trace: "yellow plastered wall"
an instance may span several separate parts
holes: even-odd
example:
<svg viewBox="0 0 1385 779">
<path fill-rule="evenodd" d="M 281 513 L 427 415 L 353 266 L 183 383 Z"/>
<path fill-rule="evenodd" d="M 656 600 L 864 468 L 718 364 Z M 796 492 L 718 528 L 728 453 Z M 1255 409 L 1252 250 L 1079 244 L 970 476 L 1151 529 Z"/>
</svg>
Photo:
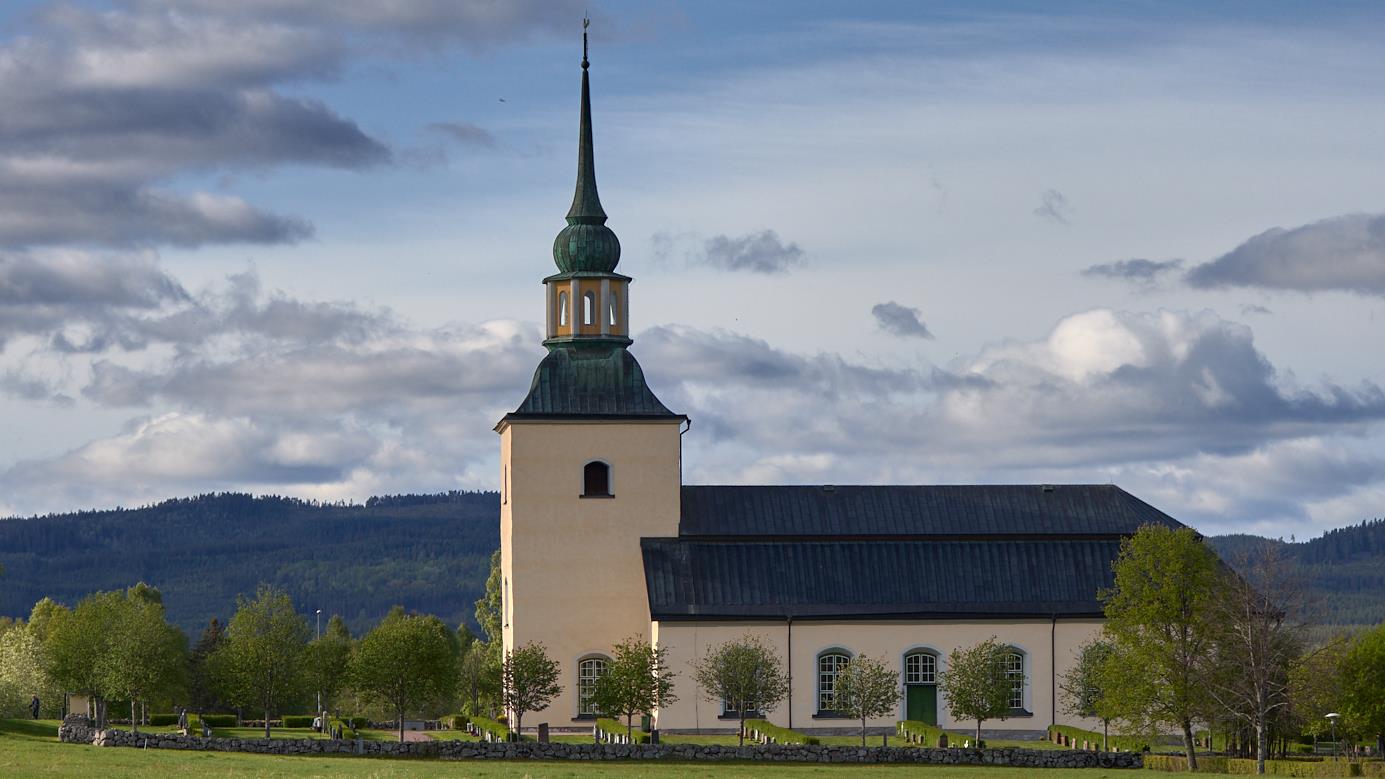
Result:
<svg viewBox="0 0 1385 779">
<path fill-rule="evenodd" d="M 594 654 L 609 655 L 612 644 L 632 635 L 652 636 L 639 542 L 641 537 L 677 536 L 680 507 L 680 420 L 652 422 L 617 421 L 607 422 L 518 421 L 501 426 L 502 479 L 509 483 L 502 496 L 501 527 L 502 574 L 506 591 L 504 638 L 506 650 L 532 641 L 544 644 L 550 657 L 560 663 L 563 692 L 544 712 L 527 716 L 525 722 L 547 722 L 556 727 L 570 726 L 577 713 L 576 674 L 578 659 Z M 611 465 L 611 498 L 582 498 L 583 466 L 594 459 Z"/>
<path fill-rule="evenodd" d="M 1100 631 L 1101 620 L 1004 620 L 830 623 L 795 621 L 792 626 L 792 717 L 788 701 L 767 716 L 772 723 L 802 731 L 831 728 L 851 728 L 858 720 L 817 718 L 817 658 L 825 649 L 840 648 L 852 655 L 863 653 L 886 661 L 902 673 L 904 655 L 915 649 L 926 648 L 938 655 L 938 671 L 946 668 L 948 654 L 955 648 L 974 645 L 993 636 L 1022 650 L 1026 659 L 1026 708 L 1033 715 L 985 722 L 986 730 L 1042 731 L 1054 722 L 1054 692 L 1058 692 L 1057 723 L 1099 729 L 1101 723 L 1065 715 L 1058 680 L 1076 661 L 1077 648 Z M 784 621 L 770 622 L 664 622 L 655 624 L 658 644 L 667 648 L 671 668 L 679 674 L 675 681 L 676 702 L 658 713 L 658 726 L 666 730 L 711 730 L 735 726 L 733 721 L 720 720 L 720 703 L 707 700 L 692 678 L 691 661 L 702 657 L 709 646 L 755 633 L 776 650 L 781 658 L 789 658 L 790 628 Z M 975 728 L 975 722 L 955 722 L 948 713 L 944 695 L 938 693 L 939 726 L 964 731 Z M 897 713 L 867 723 L 872 727 L 891 727 L 905 716 L 903 699 Z"/>
</svg>

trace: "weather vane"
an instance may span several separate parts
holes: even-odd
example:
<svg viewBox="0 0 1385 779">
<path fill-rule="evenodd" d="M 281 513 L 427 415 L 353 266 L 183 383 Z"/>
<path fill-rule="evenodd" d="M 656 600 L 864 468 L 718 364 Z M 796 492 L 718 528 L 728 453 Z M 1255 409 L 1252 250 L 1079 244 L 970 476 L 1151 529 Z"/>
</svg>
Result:
<svg viewBox="0 0 1385 779">
<path fill-rule="evenodd" d="M 586 69 L 589 66 L 588 57 L 587 29 L 590 25 L 590 20 L 588 15 L 584 14 L 583 25 L 583 53 L 582 68 Z"/>
</svg>

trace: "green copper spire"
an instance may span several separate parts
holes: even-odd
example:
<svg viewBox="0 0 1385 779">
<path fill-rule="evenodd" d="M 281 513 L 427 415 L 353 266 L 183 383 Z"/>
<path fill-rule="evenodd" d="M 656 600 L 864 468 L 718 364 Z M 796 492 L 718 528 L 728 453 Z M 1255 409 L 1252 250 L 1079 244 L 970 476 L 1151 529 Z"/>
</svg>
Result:
<svg viewBox="0 0 1385 779">
<path fill-rule="evenodd" d="M 581 99 L 577 182 L 573 201 L 566 218 L 568 224 L 555 239 L 553 251 L 555 262 L 561 272 L 587 272 L 612 273 L 620 258 L 620 243 L 612 230 L 606 226 L 607 216 L 600 202 L 595 175 L 594 152 L 590 102 L 589 67 L 586 29 L 589 25 L 589 19 L 584 19 Z"/>
</svg>

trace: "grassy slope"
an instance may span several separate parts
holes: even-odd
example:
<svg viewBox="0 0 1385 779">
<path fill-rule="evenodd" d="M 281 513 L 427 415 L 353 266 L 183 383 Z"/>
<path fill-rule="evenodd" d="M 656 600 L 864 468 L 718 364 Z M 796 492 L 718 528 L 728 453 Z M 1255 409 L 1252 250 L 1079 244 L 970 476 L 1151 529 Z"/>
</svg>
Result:
<svg viewBox="0 0 1385 779">
<path fill-rule="evenodd" d="M 470 762 L 311 757 L 281 757 L 241 754 L 125 749 L 103 749 L 58 743 L 55 738 L 56 723 L 0 720 L 0 775 L 9 779 L 54 779 L 58 777 L 97 776 L 107 779 L 146 777 L 153 779 L 182 779 L 199 776 L 214 776 L 229 779 L 272 779 L 287 778 L 340 779 L 435 779 L 462 777 L 489 779 L 496 777 L 570 777 L 628 779 L 639 777 L 689 777 L 707 779 L 790 776 L 795 777 L 824 776 L 860 778 L 878 776 L 935 778 L 957 776 L 973 779 L 1021 779 L 1036 772 L 1016 768 L 980 767 L 949 768 L 890 765 L 840 766 L 761 764 L 707 764 L 492 762 Z M 1049 770 L 1038 774 L 1046 779 L 1137 779 L 1142 775 L 1120 770 Z M 1159 774 L 1163 777 L 1193 776 L 1189 774 Z"/>
</svg>

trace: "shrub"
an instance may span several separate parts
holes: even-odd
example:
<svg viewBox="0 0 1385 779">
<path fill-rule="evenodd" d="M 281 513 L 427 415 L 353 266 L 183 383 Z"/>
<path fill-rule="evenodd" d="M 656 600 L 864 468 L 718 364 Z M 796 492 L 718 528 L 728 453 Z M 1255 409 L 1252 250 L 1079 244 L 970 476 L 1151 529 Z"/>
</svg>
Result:
<svg viewBox="0 0 1385 779">
<path fill-rule="evenodd" d="M 1051 741 L 1054 734 L 1059 734 L 1067 737 L 1079 746 L 1085 740 L 1092 744 L 1094 749 L 1100 749 L 1102 742 L 1102 733 L 1064 725 L 1049 725 L 1048 732 Z M 1150 739 L 1138 736 L 1118 735 L 1112 735 L 1109 739 L 1109 745 L 1113 750 L 1122 751 L 1138 752 L 1143 751 L 1150 746 Z"/>
<path fill-rule="evenodd" d="M 1179 755 L 1162 755 L 1146 754 L 1143 759 L 1144 768 L 1153 770 L 1171 772 L 1188 772 L 1187 758 Z M 1220 757 L 1198 756 L 1198 773 L 1228 773 L 1228 758 Z"/>
<path fill-rule="evenodd" d="M 355 740 L 359 735 L 356 728 L 351 727 L 350 723 L 338 718 L 331 718 L 328 723 L 329 729 L 341 728 L 341 738 L 345 740 Z"/>
<path fill-rule="evenodd" d="M 908 743 L 931 747 L 938 745 L 939 739 L 945 732 L 940 728 L 919 721 L 906 720 L 897 722 L 897 734 Z"/>
<path fill-rule="evenodd" d="M 295 729 L 300 729 L 311 728 L 314 717 L 310 715 L 285 715 L 282 719 L 284 728 Z"/>
<path fill-rule="evenodd" d="M 439 720 L 441 725 L 452 730 L 464 730 L 469 721 L 468 715 L 463 714 L 442 715 Z"/>
<path fill-rule="evenodd" d="M 354 716 L 339 718 L 346 723 L 354 730 L 368 728 L 370 723 L 369 718 L 362 716 Z"/>
<path fill-rule="evenodd" d="M 745 726 L 748 732 L 756 737 L 756 740 L 767 741 L 771 743 L 786 744 L 815 745 L 820 743 L 819 739 L 777 726 L 763 719 L 754 719 L 745 721 Z"/>
<path fill-rule="evenodd" d="M 236 726 L 236 715 L 232 714 L 203 714 L 199 716 L 201 722 L 205 722 L 210 728 L 227 728 Z"/>
<path fill-rule="evenodd" d="M 627 733 L 626 725 L 612 718 L 597 718 L 596 727 L 601 736 L 603 742 L 612 743 L 624 743 Z M 636 730 L 631 735 L 631 743 L 638 744 L 644 744 L 649 742 L 650 738 L 649 734 Z"/>
<path fill-rule="evenodd" d="M 178 721 L 178 714 L 159 713 L 161 714 L 150 714 L 148 717 L 148 725 L 154 727 L 158 727 L 176 725 Z"/>
<path fill-rule="evenodd" d="M 511 737 L 511 731 L 505 724 L 499 721 L 485 717 L 479 716 L 471 716 L 470 721 L 483 735 L 488 733 L 493 741 L 508 741 Z"/>
</svg>

